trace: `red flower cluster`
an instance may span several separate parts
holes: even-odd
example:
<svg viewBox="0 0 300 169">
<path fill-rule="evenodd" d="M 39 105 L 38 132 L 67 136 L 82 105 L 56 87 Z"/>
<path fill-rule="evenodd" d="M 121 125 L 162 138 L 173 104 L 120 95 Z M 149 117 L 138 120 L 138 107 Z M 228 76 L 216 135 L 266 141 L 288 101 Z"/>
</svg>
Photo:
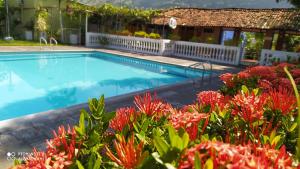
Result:
<svg viewBox="0 0 300 169">
<path fill-rule="evenodd" d="M 203 119 L 207 120 L 206 121 L 203 127 L 203 131 L 205 129 L 208 123 L 208 120 L 209 114 L 201 113 L 199 113 L 196 111 L 191 112 L 187 111 L 173 109 L 171 112 L 172 112 L 169 117 L 169 120 L 173 127 L 176 129 L 182 128 L 186 130 L 187 134 L 188 133 L 191 140 L 195 140 L 197 137 L 198 132 L 198 128 L 199 122 Z"/>
<path fill-rule="evenodd" d="M 269 105 L 272 110 L 280 110 L 282 114 L 286 115 L 287 114 L 291 112 L 291 110 L 295 109 L 296 107 L 296 98 L 292 92 L 286 88 L 280 86 L 278 89 L 271 89 L 268 93 L 270 97 Z"/>
<path fill-rule="evenodd" d="M 246 70 L 242 71 L 237 74 L 234 74 L 226 73 L 220 76 L 220 78 L 226 86 L 230 88 L 235 88 L 236 84 L 241 83 L 246 84 L 243 82 L 253 78 L 258 78 L 258 84 L 256 84 L 256 86 L 267 90 L 271 88 L 277 88 L 278 86 L 282 86 L 288 88 L 288 89 L 292 89 L 292 88 L 291 84 L 284 71 L 284 67 L 287 66 L 295 80 L 296 84 L 300 84 L 300 69 L 296 67 L 296 65 L 286 63 L 282 63 L 275 66 L 258 66 L 247 68 Z M 250 81 L 253 82 L 255 81 Z"/>
<path fill-rule="evenodd" d="M 110 128 L 115 130 L 121 132 L 126 125 L 131 125 L 132 121 L 133 123 L 136 118 L 137 114 L 137 113 L 134 108 L 129 108 L 130 107 L 126 108 L 121 108 L 116 111 L 116 114 L 114 118 L 110 121 L 109 126 Z"/>
<path fill-rule="evenodd" d="M 258 95 L 258 96 L 253 92 L 249 93 L 240 93 L 233 97 L 232 103 L 234 107 L 232 113 L 233 115 L 237 115 L 243 118 L 245 121 L 252 122 L 255 120 L 262 119 L 263 117 L 263 109 L 268 97 L 267 96 L 266 94 Z"/>
<path fill-rule="evenodd" d="M 275 79 L 277 75 L 276 74 L 274 70 L 273 71 L 272 67 L 264 66 L 255 66 L 257 67 L 252 67 L 247 69 L 246 72 L 247 72 L 252 76 L 261 77 L 259 78 L 265 79 L 271 81 Z"/>
<path fill-rule="evenodd" d="M 200 92 L 197 96 L 198 101 L 200 104 L 201 105 L 207 106 L 207 105 L 211 106 L 210 111 L 215 110 L 213 109 L 217 106 L 221 109 L 223 109 L 227 103 L 225 98 L 221 93 L 214 91 L 202 91 L 204 92 Z"/>
<path fill-rule="evenodd" d="M 126 169 L 133 169 L 137 167 L 140 161 L 141 163 L 142 159 L 142 154 L 143 146 L 143 142 L 141 142 L 136 146 L 135 147 L 134 140 L 134 135 L 132 135 L 129 139 L 127 143 L 124 137 L 125 136 L 122 136 L 116 135 L 117 141 L 115 139 L 114 144 L 114 146 L 116 150 L 117 154 L 118 157 L 115 156 L 107 146 L 106 147 L 107 152 L 106 153 L 107 155 L 110 159 Z"/>
<path fill-rule="evenodd" d="M 233 78 L 234 78 L 233 74 L 229 73 L 224 73 L 226 74 L 222 74 L 220 77 L 221 80 L 229 87 L 233 87 L 234 85 Z"/>
<path fill-rule="evenodd" d="M 53 132 L 54 138 L 48 141 L 47 142 L 47 148 L 46 152 L 38 152 L 35 148 L 33 151 L 33 155 L 29 156 L 28 159 L 25 164 L 19 165 L 14 168 L 21 169 L 44 169 L 48 168 L 57 169 L 61 169 L 68 168 L 73 162 L 73 158 L 76 157 L 79 148 L 79 144 L 76 144 L 76 133 L 74 129 L 68 126 L 68 130 L 66 130 L 64 126 L 59 126 L 57 134 L 54 130 Z"/>
<path fill-rule="evenodd" d="M 149 116 L 154 116 L 155 118 L 159 118 L 162 116 L 166 115 L 168 112 L 169 105 L 163 103 L 161 100 L 157 99 L 156 95 L 153 96 L 153 98 L 149 92 L 148 92 L 146 93 L 145 93 L 144 97 L 139 96 L 135 96 L 134 102 L 139 111 L 148 115 Z"/>
<path fill-rule="evenodd" d="M 243 72 L 239 72 L 237 75 L 238 78 L 242 79 L 246 79 L 252 76 L 251 75 L 251 74 L 246 71 L 241 71 Z"/>
<path fill-rule="evenodd" d="M 269 168 L 271 165 L 275 168 L 292 168 L 292 159 L 290 155 L 286 151 L 284 146 L 279 150 L 272 149 L 267 147 L 258 147 L 254 144 L 248 144 L 244 146 L 227 144 L 220 142 L 212 142 L 210 141 L 201 143 L 187 150 L 180 160 L 178 169 L 186 169 L 193 168 L 194 164 L 195 157 L 195 153 L 198 152 L 201 163 L 202 161 L 202 166 L 204 166 L 205 161 L 211 158 L 213 161 L 214 168 L 227 168 L 231 169 L 246 168 L 252 169 L 257 168 Z"/>
</svg>

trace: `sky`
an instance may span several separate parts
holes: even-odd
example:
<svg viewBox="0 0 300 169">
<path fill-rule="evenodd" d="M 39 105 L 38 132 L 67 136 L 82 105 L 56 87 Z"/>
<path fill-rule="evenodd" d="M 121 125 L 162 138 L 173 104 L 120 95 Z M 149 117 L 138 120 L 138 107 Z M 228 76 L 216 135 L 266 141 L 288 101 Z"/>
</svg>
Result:
<svg viewBox="0 0 300 169">
<path fill-rule="evenodd" d="M 284 0 L 279 1 L 281 2 L 276 2 L 276 0 L 79 0 L 79 1 L 93 5 L 100 3 L 111 2 L 115 4 L 120 4 L 125 5 L 142 8 L 165 8 L 182 6 L 187 7 L 211 8 L 291 8 L 294 6 Z"/>
</svg>

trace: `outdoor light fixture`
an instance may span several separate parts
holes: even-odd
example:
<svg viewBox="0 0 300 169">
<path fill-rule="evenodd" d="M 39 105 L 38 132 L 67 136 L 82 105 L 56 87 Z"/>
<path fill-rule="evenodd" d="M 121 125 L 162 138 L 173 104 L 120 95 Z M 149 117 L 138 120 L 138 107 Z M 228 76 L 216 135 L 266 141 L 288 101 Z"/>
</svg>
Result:
<svg viewBox="0 0 300 169">
<path fill-rule="evenodd" d="M 177 25 L 177 22 L 175 18 L 171 17 L 169 21 L 169 27 L 173 29 L 176 29 Z"/>
</svg>

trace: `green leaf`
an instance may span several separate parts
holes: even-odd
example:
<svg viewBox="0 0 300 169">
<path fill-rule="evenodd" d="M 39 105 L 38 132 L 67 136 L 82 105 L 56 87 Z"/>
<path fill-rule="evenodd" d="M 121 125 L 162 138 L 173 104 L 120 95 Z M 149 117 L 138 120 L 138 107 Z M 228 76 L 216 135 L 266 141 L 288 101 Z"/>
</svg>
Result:
<svg viewBox="0 0 300 169">
<path fill-rule="evenodd" d="M 142 131 L 146 132 L 148 128 L 151 121 L 149 120 L 151 119 L 146 119 L 143 124 L 141 130 L 142 128 Z"/>
<path fill-rule="evenodd" d="M 292 132 L 293 132 L 297 126 L 297 123 L 293 123 L 293 124 L 289 130 L 287 131 Z"/>
<path fill-rule="evenodd" d="M 171 126 L 169 124 L 168 129 L 168 131 L 171 144 L 172 147 L 176 147 L 177 141 L 178 143 L 178 137 L 177 139 L 176 135 L 177 137 L 175 129 Z"/>
<path fill-rule="evenodd" d="M 22 163 L 17 159 L 15 159 L 14 162 L 14 166 L 20 165 Z"/>
<path fill-rule="evenodd" d="M 281 138 L 281 136 L 280 135 L 276 136 L 271 142 L 271 145 L 277 145 L 278 141 L 279 142 Z"/>
<path fill-rule="evenodd" d="M 272 142 L 274 138 L 276 135 L 276 130 L 274 130 L 276 129 L 272 130 L 269 140 Z"/>
<path fill-rule="evenodd" d="M 95 162 L 96 157 L 95 153 L 91 153 L 89 157 L 88 158 L 87 168 L 89 169 L 93 169 L 92 168 L 94 164 L 94 160 Z"/>
<path fill-rule="evenodd" d="M 205 163 L 204 168 L 205 169 L 213 169 L 213 161 L 210 157 Z"/>
<path fill-rule="evenodd" d="M 76 160 L 76 162 L 78 169 L 84 169 L 84 167 L 81 163 L 80 161 Z"/>
<path fill-rule="evenodd" d="M 103 122 L 107 123 L 112 119 L 115 117 L 116 113 L 117 112 L 107 112 L 109 113 L 104 113 L 103 116 L 103 120 L 102 118 Z"/>
<path fill-rule="evenodd" d="M 154 140 L 153 141 L 156 148 L 160 155 L 163 156 L 168 152 L 170 146 L 168 144 L 164 139 L 160 137 L 154 136 Z"/>
<path fill-rule="evenodd" d="M 264 120 L 260 120 L 256 121 L 252 123 L 253 127 L 259 126 L 263 124 L 264 122 Z"/>
<path fill-rule="evenodd" d="M 79 128 L 82 134 L 83 134 L 87 133 L 85 131 L 85 114 L 82 112 L 81 111 L 79 122 Z"/>
<path fill-rule="evenodd" d="M 256 96 L 259 92 L 259 88 L 254 89 L 252 90 Z"/>
<path fill-rule="evenodd" d="M 142 141 L 146 144 L 147 144 L 147 142 L 146 137 L 144 132 L 139 132 L 141 133 L 137 133 L 136 135 L 139 140 Z"/>
<path fill-rule="evenodd" d="M 241 88 L 243 93 L 245 94 L 249 92 L 248 88 L 246 88 L 248 87 L 244 85 L 243 84 Z"/>
<path fill-rule="evenodd" d="M 187 148 L 189 141 L 189 136 L 187 132 L 185 132 L 182 138 L 183 149 Z"/>
<path fill-rule="evenodd" d="M 218 117 L 218 115 L 214 112 L 212 112 L 210 116 L 210 121 L 212 122 L 216 122 Z"/>
<path fill-rule="evenodd" d="M 164 164 L 167 169 L 175 169 L 177 168 L 172 165 L 173 164 L 168 163 L 166 163 Z"/>
<path fill-rule="evenodd" d="M 201 163 L 199 155 L 200 154 L 196 151 L 195 155 L 194 166 L 195 169 L 201 169 Z"/>
<path fill-rule="evenodd" d="M 102 161 L 101 157 L 98 157 L 94 165 L 93 169 L 100 169 L 100 168 Z"/>
</svg>

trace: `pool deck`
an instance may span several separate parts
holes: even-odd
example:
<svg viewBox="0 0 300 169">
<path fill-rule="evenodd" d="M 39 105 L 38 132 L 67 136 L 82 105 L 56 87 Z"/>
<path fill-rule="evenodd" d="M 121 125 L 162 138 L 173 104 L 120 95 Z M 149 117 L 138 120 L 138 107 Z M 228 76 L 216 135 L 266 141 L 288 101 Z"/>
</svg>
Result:
<svg viewBox="0 0 300 169">
<path fill-rule="evenodd" d="M 45 149 L 45 140 L 52 137 L 52 130 L 57 129 L 58 126 L 68 124 L 72 125 L 76 124 L 79 117 L 79 111 L 83 108 L 87 109 L 87 103 L 82 104 L 60 109 L 34 114 L 10 120 L 0 121 L 0 168 L 6 168 L 12 165 L 13 161 L 7 156 L 8 152 L 15 152 L 15 157 L 20 158 L 24 153 L 31 152 L 32 148 L 36 146 L 39 149 Z M 116 108 L 133 105 L 133 97 L 138 94 L 141 94 L 146 91 L 155 92 L 159 98 L 168 102 L 176 107 L 180 107 L 186 104 L 190 104 L 194 102 L 196 98 L 196 94 L 201 91 L 208 90 L 217 90 L 222 84 L 218 77 L 220 73 L 232 72 L 236 72 L 241 69 L 238 67 L 213 64 L 213 69 L 216 73 L 203 79 L 199 79 L 176 84 L 159 87 L 155 89 L 136 92 L 119 96 L 117 96 L 106 99 L 106 111 L 114 111 Z M 188 66 L 198 62 L 184 59 L 160 56 L 144 55 L 105 49 L 97 49 L 81 47 L 65 46 L 58 46 L 53 49 L 56 51 L 97 51 L 123 55 L 131 57 L 183 66 Z M 40 51 L 40 46 L 35 47 L 29 46 L 30 47 L 0 46 L 0 52 L 21 52 Z M 54 51 L 51 49 L 44 49 L 44 51 Z"/>
</svg>

